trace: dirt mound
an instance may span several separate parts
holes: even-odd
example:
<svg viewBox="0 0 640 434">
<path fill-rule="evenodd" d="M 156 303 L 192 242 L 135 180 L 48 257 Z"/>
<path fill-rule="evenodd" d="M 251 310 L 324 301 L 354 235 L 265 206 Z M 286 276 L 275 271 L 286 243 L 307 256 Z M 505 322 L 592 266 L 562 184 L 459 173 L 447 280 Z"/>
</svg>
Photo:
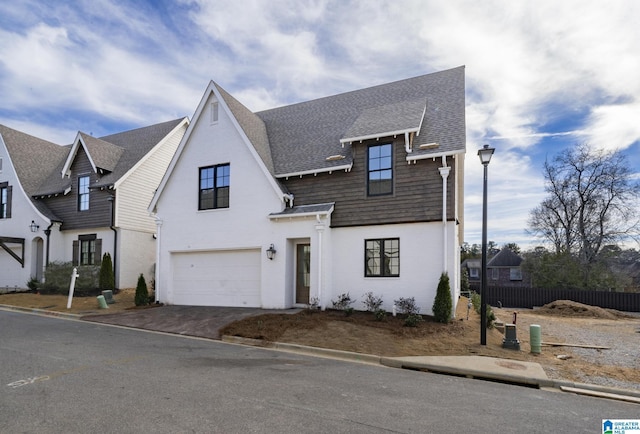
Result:
<svg viewBox="0 0 640 434">
<path fill-rule="evenodd" d="M 540 314 L 552 315 L 566 317 L 579 317 L 588 318 L 609 319 L 613 320 L 626 317 L 626 315 L 618 311 L 611 309 L 605 309 L 576 302 L 569 300 L 558 300 L 545 305 L 539 309 L 535 309 L 535 313 Z"/>
</svg>

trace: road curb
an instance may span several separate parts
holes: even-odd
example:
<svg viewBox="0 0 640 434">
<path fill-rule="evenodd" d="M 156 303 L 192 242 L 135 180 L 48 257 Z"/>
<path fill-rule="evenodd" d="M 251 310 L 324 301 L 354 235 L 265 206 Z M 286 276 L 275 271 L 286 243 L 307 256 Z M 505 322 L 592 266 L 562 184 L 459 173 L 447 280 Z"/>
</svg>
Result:
<svg viewBox="0 0 640 434">
<path fill-rule="evenodd" d="M 64 318 L 73 319 L 79 319 L 85 315 L 67 313 L 54 311 L 49 311 L 41 309 L 20 307 L 18 306 L 4 305 L 0 304 L 0 309 L 11 311 L 16 311 L 29 313 L 42 315 L 47 316 Z"/>
<path fill-rule="evenodd" d="M 275 342 L 270 342 L 259 339 L 254 339 L 225 335 L 220 338 L 224 342 L 293 352 L 323 357 L 327 357 L 379 365 L 392 368 L 409 369 L 418 369 L 419 365 L 407 367 L 406 363 L 396 358 L 349 352 L 348 351 L 334 350 L 308 346 Z M 635 403 L 639 403 L 640 397 L 640 391 L 559 380 L 550 379 L 546 380 L 524 381 L 517 378 L 501 378 L 513 384 L 519 384 L 523 386 L 536 386 L 540 388 L 554 388 L 567 393 L 577 393 L 604 398 L 613 399 Z M 473 375 L 469 374 L 470 377 L 480 379 L 488 379 L 477 371 Z M 429 366 L 425 365 L 424 369 L 431 372 L 451 375 L 451 373 L 429 370 Z M 455 375 L 464 375 L 465 371 L 455 372 Z"/>
<path fill-rule="evenodd" d="M 364 354 L 346 351 L 320 348 L 295 344 L 275 342 L 270 342 L 258 339 L 253 339 L 234 336 L 225 335 L 220 338 L 223 342 L 240 344 L 299 353 L 340 359 L 380 365 L 381 357 L 376 355 Z"/>
</svg>

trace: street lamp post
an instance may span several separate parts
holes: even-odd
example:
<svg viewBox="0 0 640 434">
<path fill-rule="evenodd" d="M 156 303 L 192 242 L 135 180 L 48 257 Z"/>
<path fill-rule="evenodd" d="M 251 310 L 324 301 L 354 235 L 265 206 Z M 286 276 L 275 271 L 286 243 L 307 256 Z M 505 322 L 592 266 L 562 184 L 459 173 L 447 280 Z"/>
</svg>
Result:
<svg viewBox="0 0 640 434">
<path fill-rule="evenodd" d="M 483 195 L 483 212 L 482 235 L 482 249 L 481 272 L 481 345 L 486 345 L 486 340 L 487 318 L 486 312 L 487 280 L 487 272 L 486 268 L 487 262 L 487 189 L 488 165 L 495 150 L 488 145 L 484 145 L 482 149 L 478 150 L 478 155 L 484 168 Z"/>
</svg>

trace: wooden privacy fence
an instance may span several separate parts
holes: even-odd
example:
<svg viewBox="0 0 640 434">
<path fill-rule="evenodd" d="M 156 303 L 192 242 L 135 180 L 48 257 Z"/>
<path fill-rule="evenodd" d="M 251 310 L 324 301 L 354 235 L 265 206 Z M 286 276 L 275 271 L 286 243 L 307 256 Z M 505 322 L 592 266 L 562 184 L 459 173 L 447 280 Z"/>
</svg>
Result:
<svg viewBox="0 0 640 434">
<path fill-rule="evenodd" d="M 569 300 L 589 305 L 629 312 L 640 312 L 640 293 L 628 293 L 597 291 L 554 289 L 540 288 L 505 287 L 495 287 L 489 286 L 487 289 L 486 302 L 493 306 L 497 306 L 517 308 L 532 308 L 536 306 L 542 306 L 557 300 Z M 480 285 L 471 285 L 471 290 L 481 293 Z"/>
</svg>

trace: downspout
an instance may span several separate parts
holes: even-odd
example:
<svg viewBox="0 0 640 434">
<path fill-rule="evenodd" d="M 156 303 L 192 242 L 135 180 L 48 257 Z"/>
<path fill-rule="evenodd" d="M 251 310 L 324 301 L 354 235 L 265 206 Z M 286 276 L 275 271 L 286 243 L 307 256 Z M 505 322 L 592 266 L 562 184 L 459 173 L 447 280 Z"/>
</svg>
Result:
<svg viewBox="0 0 640 434">
<path fill-rule="evenodd" d="M 53 224 L 53 220 L 49 225 L 44 231 L 45 237 L 46 235 L 46 244 L 47 242 L 46 249 L 46 257 L 45 268 L 48 267 L 50 258 L 50 239 L 51 229 L 54 223 Z"/>
<path fill-rule="evenodd" d="M 117 237 L 118 233 L 116 227 L 114 226 L 115 220 L 115 196 L 111 194 L 108 200 L 111 204 L 111 223 L 110 228 L 114 233 L 113 256 L 113 266 L 114 282 L 118 282 L 117 275 L 117 270 L 116 272 L 118 262 L 117 261 Z"/>
<path fill-rule="evenodd" d="M 443 166 L 439 168 L 440 175 L 442 176 L 443 184 L 442 209 L 443 235 L 443 272 L 447 272 L 448 268 L 448 250 L 447 227 L 447 179 L 451 168 L 448 166 L 446 166 L 446 156 L 442 156 L 442 162 Z"/>
<path fill-rule="evenodd" d="M 156 221 L 156 260 L 154 277 L 155 281 L 155 303 L 158 304 L 160 303 L 160 286 L 159 288 L 160 280 L 160 264 L 161 242 L 161 229 L 163 222 L 161 219 L 156 216 L 155 223 Z"/>
<path fill-rule="evenodd" d="M 325 311 L 325 305 L 322 300 L 322 272 L 323 252 L 322 235 L 326 225 L 322 224 L 319 214 L 316 217 L 317 223 L 315 227 L 318 234 L 318 273 L 317 277 L 318 285 L 318 301 L 322 310 Z"/>
</svg>

